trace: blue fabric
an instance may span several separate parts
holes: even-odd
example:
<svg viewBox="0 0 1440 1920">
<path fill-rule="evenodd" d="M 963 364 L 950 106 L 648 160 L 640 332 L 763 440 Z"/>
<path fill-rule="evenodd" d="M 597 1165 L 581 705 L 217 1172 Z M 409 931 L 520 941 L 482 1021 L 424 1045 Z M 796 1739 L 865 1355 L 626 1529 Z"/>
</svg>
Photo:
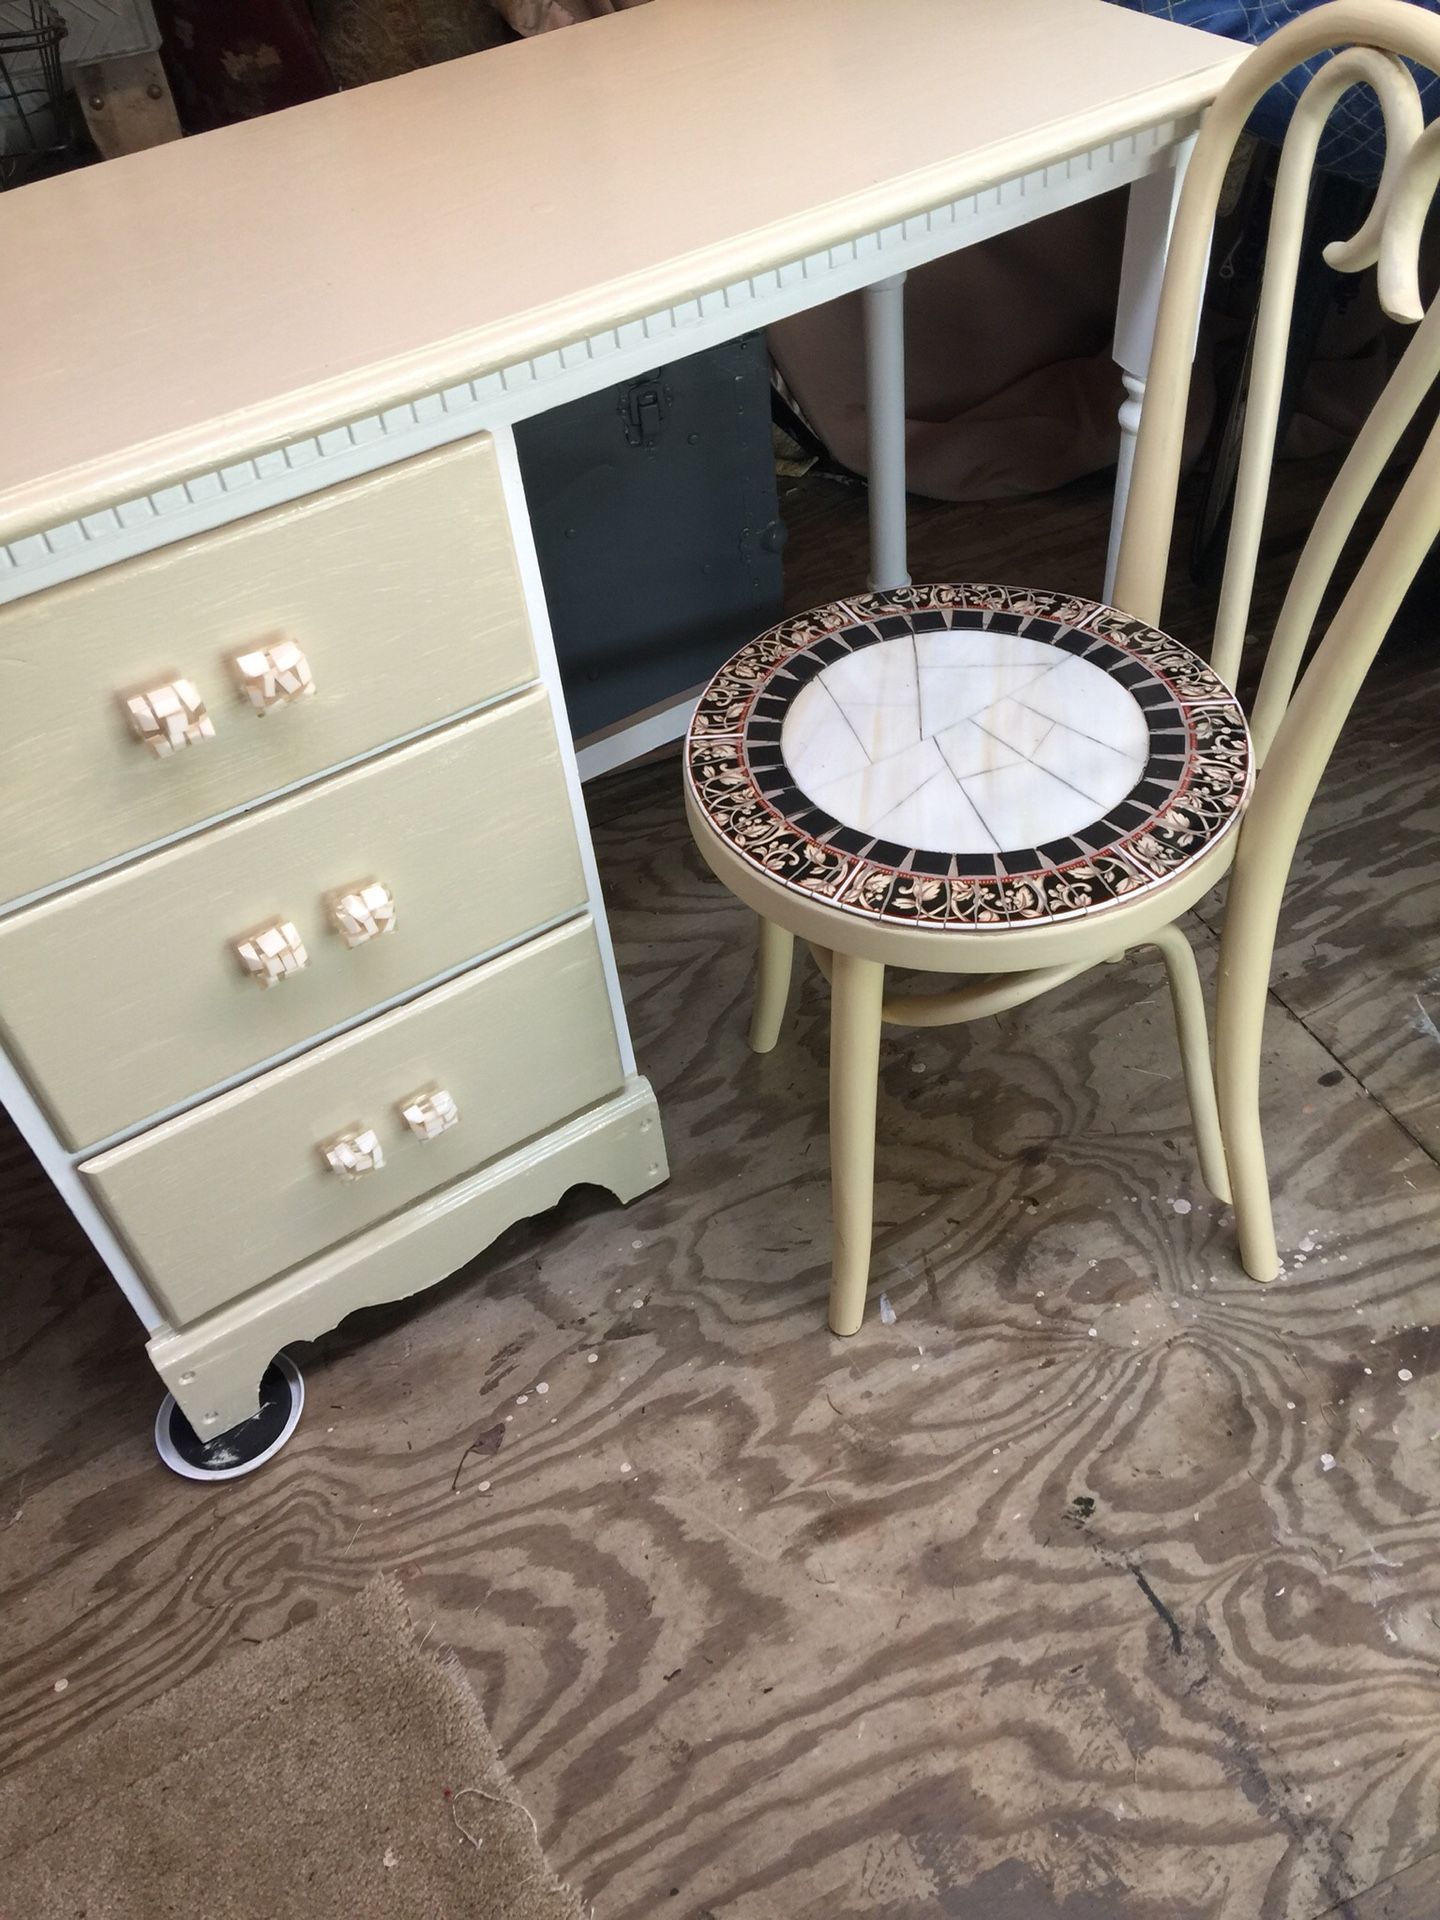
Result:
<svg viewBox="0 0 1440 1920">
<path fill-rule="evenodd" d="M 1259 43 L 1295 17 L 1309 11 L 1322 0 L 1115 0 L 1116 4 L 1246 42 Z M 1320 143 L 1317 164 L 1322 170 L 1368 184 L 1378 182 L 1385 149 L 1384 125 L 1378 101 L 1367 87 L 1355 87 L 1339 100 Z M 1324 54 L 1295 69 L 1262 99 L 1250 121 L 1252 132 L 1277 144 L 1282 140 L 1296 101 L 1310 78 L 1329 56 Z M 1440 77 L 1414 68 L 1427 121 L 1440 114 Z M 1440 0 L 1410 0 L 1432 12 L 1440 12 Z"/>
</svg>

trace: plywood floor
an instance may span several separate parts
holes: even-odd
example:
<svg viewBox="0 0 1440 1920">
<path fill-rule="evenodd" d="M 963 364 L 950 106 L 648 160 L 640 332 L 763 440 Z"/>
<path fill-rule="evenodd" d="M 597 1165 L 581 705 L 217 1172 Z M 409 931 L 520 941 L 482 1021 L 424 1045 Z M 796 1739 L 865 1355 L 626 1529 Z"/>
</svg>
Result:
<svg viewBox="0 0 1440 1920">
<path fill-rule="evenodd" d="M 1267 1108 L 1289 1272 L 1265 1291 L 1241 1277 L 1226 1216 L 1197 1182 L 1159 968 L 1126 961 L 984 1027 L 887 1037 L 883 1069 L 876 1270 L 897 1317 L 842 1345 L 826 1335 L 825 990 L 807 971 L 781 1048 L 761 1061 L 744 1050 L 750 928 L 686 844 L 673 760 L 612 777 L 591 794 L 639 1054 L 662 1098 L 674 1179 L 628 1211 L 579 1193 L 417 1304 L 365 1314 L 309 1353 L 307 1416 L 287 1452 L 256 1478 L 210 1493 L 167 1476 L 146 1433 L 156 1397 L 131 1320 L 53 1196 L 11 1143 L 0 1237 L 0 1767 L 17 1761 L 395 1569 L 419 1618 L 464 1661 L 555 1862 L 607 1920 L 1316 1920 L 1431 1920 L 1440 1907 L 1440 1116 L 1438 665 L 1404 644 L 1383 656 L 1313 823 L 1288 920 L 1269 1028 Z M 1100 484 L 1035 505 L 915 510 L 915 577 L 987 576 L 1095 588 L 1107 505 Z M 812 480 L 789 503 L 795 602 L 855 588 L 863 570 L 862 505 Z M 1215 916 L 1208 906 L 1193 931 L 1209 966 Z M 1170 623 L 1186 632 L 1195 596 L 1179 594 Z M 1289 533 L 1310 511 L 1293 482 Z"/>
</svg>

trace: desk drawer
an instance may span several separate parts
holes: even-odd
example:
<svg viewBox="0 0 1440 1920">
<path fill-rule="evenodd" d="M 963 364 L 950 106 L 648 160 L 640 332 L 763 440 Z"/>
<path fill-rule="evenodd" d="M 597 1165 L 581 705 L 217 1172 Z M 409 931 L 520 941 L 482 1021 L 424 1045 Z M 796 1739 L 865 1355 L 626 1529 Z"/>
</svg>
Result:
<svg viewBox="0 0 1440 1920">
<path fill-rule="evenodd" d="M 0 708 L 5 776 L 0 784 L 0 902 L 64 879 L 524 684 L 536 671 L 490 439 L 481 436 L 0 609 Z M 214 734 L 159 758 L 132 730 L 125 699 L 189 681 L 205 704 Z M 240 686 L 235 659 L 280 638 L 295 642 L 307 660 L 315 693 L 260 714 Z"/>
<path fill-rule="evenodd" d="M 111 1214 L 174 1326 L 185 1324 L 459 1178 L 619 1089 L 623 1076 L 594 929 L 588 917 L 569 924 L 85 1165 L 81 1170 Z M 444 1088 L 459 1112 L 454 1125 L 422 1141 L 399 1111 L 415 1092 Z M 373 1129 L 384 1164 L 350 1179 L 334 1170 L 323 1155 L 327 1142 Z"/>
<path fill-rule="evenodd" d="M 543 690 L 534 689 L 486 713 L 19 913 L 0 926 L 0 1027 L 68 1144 L 81 1147 L 155 1114 L 585 903 L 585 886 L 551 712 Z M 306 964 L 265 989 L 246 971 L 236 946 L 262 927 L 291 923 L 305 946 Z M 350 948 L 331 918 L 334 896 L 376 880 L 394 896 L 392 930 Z"/>
</svg>

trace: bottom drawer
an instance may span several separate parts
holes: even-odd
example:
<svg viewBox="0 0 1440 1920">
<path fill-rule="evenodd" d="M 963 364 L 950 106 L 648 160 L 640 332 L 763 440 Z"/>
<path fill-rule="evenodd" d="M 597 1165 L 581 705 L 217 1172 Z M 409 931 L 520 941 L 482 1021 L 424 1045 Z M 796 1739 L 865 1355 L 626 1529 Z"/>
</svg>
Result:
<svg viewBox="0 0 1440 1920">
<path fill-rule="evenodd" d="M 81 1170 L 109 1211 L 172 1325 L 183 1325 L 542 1132 L 621 1087 L 623 1075 L 594 927 L 588 918 L 569 924 L 82 1166 Z M 347 1179 L 325 1159 L 328 1143 L 368 1129 L 376 1135 L 384 1163 Z M 413 1097 L 437 1088 L 451 1095 L 459 1120 L 426 1139 L 414 1132 L 401 1111 Z"/>
</svg>

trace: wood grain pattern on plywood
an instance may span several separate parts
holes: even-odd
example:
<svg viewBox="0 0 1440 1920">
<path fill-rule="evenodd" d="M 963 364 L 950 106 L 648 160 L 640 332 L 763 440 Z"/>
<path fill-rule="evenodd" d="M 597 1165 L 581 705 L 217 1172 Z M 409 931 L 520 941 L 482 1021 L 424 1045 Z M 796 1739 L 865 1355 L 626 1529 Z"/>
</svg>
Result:
<svg viewBox="0 0 1440 1920">
<path fill-rule="evenodd" d="M 1432 1854 L 1393 1879 L 1332 1910 L 1323 1920 L 1432 1920 L 1440 1910 L 1440 1854 Z"/>
<path fill-rule="evenodd" d="M 199 1497 L 155 1466 L 146 1427 L 155 1389 L 124 1308 L 46 1188 L 21 1183 L 6 1215 L 9 1284 L 0 1294 L 7 1413 L 0 1427 L 0 1767 L 355 1589 L 383 1565 L 464 1662 L 556 1864 L 610 1920 L 931 1920 L 1361 1920 L 1419 1920 L 1392 1900 L 1433 1854 L 1440 1641 L 1430 1609 L 1440 1572 L 1440 1293 L 1434 1275 L 1440 1172 L 1296 1018 L 1274 1008 L 1267 1055 L 1287 1276 L 1266 1290 L 1242 1278 L 1227 1216 L 1199 1187 L 1159 964 L 1102 967 L 1046 1000 L 974 1027 L 886 1036 L 882 1070 L 876 1278 L 897 1316 L 842 1344 L 826 1336 L 825 991 L 807 964 L 775 1053 L 749 1055 L 750 927 L 687 844 L 673 759 L 591 788 L 600 857 L 642 1064 L 659 1090 L 674 1175 L 627 1213 L 580 1193 L 417 1304 L 368 1312 L 308 1352 L 308 1412 L 290 1448 L 258 1477 Z M 1058 506 L 916 512 L 917 546 L 1023 579 L 1005 560 L 1035 526 L 1067 534 Z M 1069 495 L 1070 540 L 1103 546 L 1104 490 Z M 1395 790 L 1381 782 L 1368 820 L 1383 836 Z M 1377 913 L 1396 881 L 1381 865 L 1370 876 Z M 838 563 L 818 596 L 854 584 Z"/>
</svg>

